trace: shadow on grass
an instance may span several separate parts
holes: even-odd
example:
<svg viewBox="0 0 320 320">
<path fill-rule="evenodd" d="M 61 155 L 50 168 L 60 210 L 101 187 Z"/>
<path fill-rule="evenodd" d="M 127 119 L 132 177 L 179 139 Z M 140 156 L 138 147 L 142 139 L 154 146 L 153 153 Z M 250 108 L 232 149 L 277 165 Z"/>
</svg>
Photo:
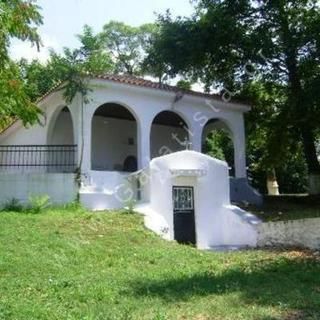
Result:
<svg viewBox="0 0 320 320">
<path fill-rule="evenodd" d="M 222 295 L 237 292 L 244 303 L 254 303 L 258 305 L 283 307 L 287 310 L 294 310 L 292 314 L 288 316 L 287 320 L 308 319 L 320 319 L 320 263 L 310 259 L 302 259 L 298 261 L 283 258 L 278 261 L 270 263 L 259 263 L 253 266 L 246 265 L 241 268 L 233 268 L 220 272 L 211 272 L 187 274 L 179 277 L 174 277 L 169 273 L 165 280 L 156 281 L 152 279 L 135 282 L 131 283 L 134 295 L 160 298 L 167 303 L 175 303 L 178 301 L 187 301 L 192 298 L 213 295 Z"/>
</svg>

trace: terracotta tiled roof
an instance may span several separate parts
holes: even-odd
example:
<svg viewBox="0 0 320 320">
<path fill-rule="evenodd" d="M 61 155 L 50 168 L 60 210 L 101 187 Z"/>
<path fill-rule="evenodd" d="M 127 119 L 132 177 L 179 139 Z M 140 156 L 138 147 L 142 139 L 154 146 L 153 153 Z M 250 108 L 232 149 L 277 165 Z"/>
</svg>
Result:
<svg viewBox="0 0 320 320">
<path fill-rule="evenodd" d="M 183 93 L 197 96 L 210 98 L 217 99 L 221 100 L 221 96 L 216 94 L 209 94 L 198 92 L 192 90 L 188 90 L 182 89 L 178 87 L 165 84 L 148 80 L 130 75 L 111 75 L 105 74 L 107 75 L 93 75 L 89 77 L 98 79 L 111 81 L 120 83 L 130 85 L 149 88 L 178 93 L 179 92 Z"/>
<path fill-rule="evenodd" d="M 221 96 L 217 94 L 209 94 L 195 91 L 191 90 L 182 89 L 178 87 L 165 84 L 148 80 L 134 76 L 130 75 L 120 75 L 106 74 L 104 75 L 88 75 L 88 78 L 95 79 L 105 80 L 124 84 L 153 89 L 177 93 L 182 93 L 206 98 L 222 100 Z M 48 96 L 59 88 L 62 83 L 58 83 L 57 85 L 50 89 L 50 90 L 37 100 L 37 102 L 40 102 Z M 232 102 L 240 103 L 244 104 L 244 102 L 236 101 Z"/>
<path fill-rule="evenodd" d="M 36 104 L 40 103 L 43 100 L 51 94 L 56 91 L 62 86 L 63 82 L 59 82 L 56 84 L 43 95 L 36 100 Z"/>
<path fill-rule="evenodd" d="M 97 79 L 110 81 L 118 83 L 140 87 L 142 87 L 159 90 L 176 93 L 181 93 L 205 98 L 218 100 L 222 101 L 221 95 L 203 93 L 191 90 L 182 89 L 178 87 L 160 83 L 148 80 L 134 76 L 130 75 L 118 75 L 106 74 L 104 75 L 88 75 L 87 77 L 91 79 Z M 36 102 L 39 103 L 56 91 L 62 87 L 63 83 L 61 82 L 52 87 L 49 91 L 39 98 Z M 7 130 L 11 126 L 17 121 L 13 121 L 9 125 L 1 130 L 0 127 L 0 134 Z M 233 100 L 232 103 L 237 103 L 243 105 L 247 103 L 244 102 Z"/>
</svg>

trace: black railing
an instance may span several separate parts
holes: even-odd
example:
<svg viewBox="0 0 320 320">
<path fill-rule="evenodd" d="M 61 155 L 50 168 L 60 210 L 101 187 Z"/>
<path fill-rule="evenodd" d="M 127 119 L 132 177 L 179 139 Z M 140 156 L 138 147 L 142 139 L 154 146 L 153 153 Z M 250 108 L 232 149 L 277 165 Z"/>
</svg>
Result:
<svg viewBox="0 0 320 320">
<path fill-rule="evenodd" d="M 77 145 L 4 145 L 0 147 L 0 170 L 5 171 L 10 170 L 19 171 L 39 171 L 66 173 L 74 172 L 76 168 L 77 158 Z"/>
</svg>

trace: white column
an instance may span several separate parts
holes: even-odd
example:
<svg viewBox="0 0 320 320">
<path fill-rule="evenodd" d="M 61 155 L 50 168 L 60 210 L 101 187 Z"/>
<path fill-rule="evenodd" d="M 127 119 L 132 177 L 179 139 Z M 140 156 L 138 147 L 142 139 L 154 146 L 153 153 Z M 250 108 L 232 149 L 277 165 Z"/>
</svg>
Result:
<svg viewBox="0 0 320 320">
<path fill-rule="evenodd" d="M 81 101 L 79 98 L 79 111 L 80 117 L 79 115 L 80 122 L 79 120 L 78 137 L 78 151 L 79 165 L 81 162 L 81 173 L 89 173 L 91 169 L 91 150 L 92 118 L 93 117 L 92 106 L 89 104 L 83 104 L 83 113 L 81 109 L 82 108 Z"/>
<path fill-rule="evenodd" d="M 240 119 L 234 127 L 233 129 L 234 149 L 235 176 L 237 178 L 247 178 L 246 159 L 245 138 L 245 132 L 244 119 L 242 114 Z"/>
<path fill-rule="evenodd" d="M 190 141 L 192 145 L 192 149 L 193 151 L 202 152 L 202 134 L 203 128 L 199 122 L 195 122 L 197 123 L 194 123 L 192 128 L 190 128 L 189 137 Z"/>
<path fill-rule="evenodd" d="M 150 161 L 150 137 L 151 131 L 152 119 L 148 119 L 145 117 L 143 117 L 139 119 L 139 123 L 137 123 L 138 127 L 138 142 L 137 140 L 138 146 L 138 169 L 140 170 L 145 168 L 149 165 Z"/>
</svg>

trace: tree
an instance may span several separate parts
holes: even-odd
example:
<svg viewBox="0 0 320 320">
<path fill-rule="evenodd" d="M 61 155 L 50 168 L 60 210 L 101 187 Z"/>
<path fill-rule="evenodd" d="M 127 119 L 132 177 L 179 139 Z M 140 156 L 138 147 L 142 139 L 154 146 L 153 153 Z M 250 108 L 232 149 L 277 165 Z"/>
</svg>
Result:
<svg viewBox="0 0 320 320">
<path fill-rule="evenodd" d="M 100 34 L 100 38 L 103 42 L 106 50 L 113 57 L 113 61 L 115 64 L 115 73 L 125 73 L 131 75 L 140 75 L 142 72 L 142 65 L 145 55 L 145 51 L 151 37 L 154 32 L 154 25 L 150 24 L 146 24 L 139 27 L 132 27 L 120 22 L 112 21 L 103 26 L 103 30 Z"/>
<path fill-rule="evenodd" d="M 80 41 L 80 47 L 75 49 L 64 48 L 62 55 L 52 50 L 48 61 L 44 63 L 34 60 L 30 63 L 23 59 L 19 63 L 21 76 L 24 80 L 28 96 L 34 101 L 45 93 L 54 86 L 60 83 L 66 82 L 66 88 L 65 93 L 67 101 L 71 101 L 78 90 L 83 93 L 87 92 L 85 81 L 85 76 L 89 74 L 101 74 L 114 71 L 114 65 L 109 54 L 104 51 L 100 37 L 94 34 L 92 29 L 88 26 L 84 26 L 83 33 L 77 36 Z"/>
<path fill-rule="evenodd" d="M 25 84 L 26 92 L 32 101 L 34 102 L 40 97 L 47 92 L 56 84 L 58 80 L 54 76 L 52 68 L 49 67 L 47 63 L 44 64 L 35 59 L 29 63 L 26 59 L 22 59 L 17 63 L 20 69 L 20 73 L 23 80 Z"/>
<path fill-rule="evenodd" d="M 225 130 L 221 129 L 216 129 L 211 131 L 206 139 L 204 147 L 204 153 L 210 156 L 221 160 L 226 161 L 231 169 L 231 174 L 234 174 L 234 148 L 233 143 L 229 135 Z"/>
<path fill-rule="evenodd" d="M 248 163 L 249 167 L 248 174 L 252 180 L 252 184 L 259 190 L 264 193 L 268 184 L 279 181 L 280 192 L 293 193 L 306 193 L 306 179 L 307 175 L 306 164 L 303 156 L 302 145 L 299 139 L 292 139 L 292 137 L 283 135 L 278 131 L 282 131 L 280 115 L 281 107 L 285 98 L 284 93 L 285 87 L 277 85 L 271 82 L 266 82 L 258 81 L 250 83 L 243 88 L 241 93 L 243 98 L 252 102 L 253 106 L 251 112 L 246 115 L 247 143 Z M 274 150 L 279 149 L 278 145 L 283 149 L 275 155 Z"/>
<path fill-rule="evenodd" d="M 274 97 L 274 102 L 277 106 L 276 121 L 272 121 L 274 126 L 270 128 L 273 136 L 277 137 L 278 141 L 270 150 L 271 156 L 285 155 L 291 140 L 301 140 L 310 178 L 310 192 L 320 194 L 320 167 L 316 151 L 316 135 L 319 130 L 320 108 L 319 86 L 320 20 L 319 2 L 315 0 L 277 0 L 273 1 L 227 0 L 197 0 L 195 15 L 191 18 L 181 18 L 173 19 L 169 13 L 159 18 L 160 32 L 155 38 L 151 52 L 157 52 L 157 58 L 168 66 L 172 75 L 179 73 L 187 73 L 192 78 L 201 79 L 208 89 L 213 85 L 221 90 L 224 98 L 232 99 L 235 95 L 239 94 L 244 86 L 251 81 L 263 80 L 283 88 L 283 99 L 279 102 Z"/>
<path fill-rule="evenodd" d="M 112 60 L 112 55 L 104 50 L 104 44 L 103 40 L 99 34 L 95 34 L 90 26 L 85 25 L 83 29 L 83 33 L 77 36 L 80 41 L 81 45 L 79 49 L 75 50 L 75 53 L 78 57 L 79 62 L 83 63 L 83 68 L 85 72 L 98 74 L 102 74 L 108 72 L 114 71 L 115 65 Z"/>
<path fill-rule="evenodd" d="M 182 79 L 178 81 L 176 85 L 179 88 L 185 90 L 191 90 L 192 85 L 190 81 L 184 80 Z"/>
<path fill-rule="evenodd" d="M 24 81 L 20 74 L 18 66 L 9 57 L 8 49 L 12 38 L 16 38 L 24 41 L 28 41 L 35 45 L 39 48 L 40 44 L 40 39 L 36 27 L 42 23 L 42 18 L 38 11 L 39 8 L 31 1 L 11 0 L 13 1 L 1 1 L 0 4 L 0 98 L 0 129 L 8 124 L 13 118 L 22 120 L 24 124 L 30 124 L 35 122 L 38 118 L 40 111 L 28 96 Z"/>
</svg>

